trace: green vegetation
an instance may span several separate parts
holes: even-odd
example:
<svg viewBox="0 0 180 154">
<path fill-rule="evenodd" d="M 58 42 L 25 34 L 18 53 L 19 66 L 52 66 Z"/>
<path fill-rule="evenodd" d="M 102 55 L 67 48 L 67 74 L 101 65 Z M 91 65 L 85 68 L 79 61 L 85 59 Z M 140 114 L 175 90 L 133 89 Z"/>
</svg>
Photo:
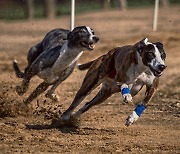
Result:
<svg viewBox="0 0 180 154">
<path fill-rule="evenodd" d="M 146 7 L 152 7 L 154 5 L 154 1 L 152 0 L 137 0 L 139 1 L 135 0 L 136 1 L 132 0 L 128 0 L 128 7 L 131 8 L 136 8 L 141 7 L 139 8 Z"/>
<path fill-rule="evenodd" d="M 10 7 L 5 7 L 7 8 L 0 7 L 0 19 L 7 20 L 17 20 L 26 19 L 26 18 L 23 7 L 21 6 L 12 6 Z M 85 3 L 81 3 L 76 5 L 76 14 L 80 14 L 79 13 L 92 11 L 102 9 L 102 4 L 101 6 L 98 2 L 97 4 L 93 2 L 87 2 Z M 58 16 L 65 15 L 69 15 L 71 11 L 71 4 L 69 0 L 68 2 L 61 5 L 59 2 L 56 6 L 56 15 Z M 43 5 L 39 4 L 35 4 L 34 13 L 34 17 L 37 18 L 44 18 L 43 7 Z"/>
<path fill-rule="evenodd" d="M 103 8 L 101 4 L 100 3 L 96 3 L 92 1 L 90 1 L 87 3 L 88 2 L 82 3 L 84 2 L 76 4 L 76 14 L 82 13 L 83 12 L 87 12 L 97 10 L 99 10 Z M 58 16 L 62 15 L 66 15 L 70 14 L 71 10 L 71 5 L 69 0 L 69 3 L 63 4 L 64 5 L 59 4 L 57 5 L 56 14 Z"/>
<path fill-rule="evenodd" d="M 1 19 L 6 20 L 19 20 L 26 19 L 26 17 L 24 11 L 23 5 L 20 5 L 20 3 L 17 3 L 17 5 L 5 6 L 0 5 L 0 21 Z M 86 1 L 84 0 L 76 0 L 76 14 L 83 13 L 81 12 L 86 12 L 103 9 L 103 1 L 97 0 Z M 69 15 L 71 11 L 71 7 L 70 0 L 66 1 L 57 1 L 56 8 L 56 16 L 67 15 Z M 127 0 L 128 2 L 128 8 L 136 8 L 149 7 L 153 7 L 154 3 L 154 0 Z M 44 13 L 42 1 L 35 1 L 34 8 L 34 18 L 44 18 Z M 118 1 L 116 0 L 111 0 L 110 3 L 110 8 L 115 8 L 119 7 Z M 170 5 L 175 5 L 180 4 L 180 0 L 170 0 Z"/>
<path fill-rule="evenodd" d="M 11 8 L 0 8 L 0 19 L 10 20 L 21 19 L 25 19 L 24 11 L 22 7 L 15 7 Z"/>
</svg>

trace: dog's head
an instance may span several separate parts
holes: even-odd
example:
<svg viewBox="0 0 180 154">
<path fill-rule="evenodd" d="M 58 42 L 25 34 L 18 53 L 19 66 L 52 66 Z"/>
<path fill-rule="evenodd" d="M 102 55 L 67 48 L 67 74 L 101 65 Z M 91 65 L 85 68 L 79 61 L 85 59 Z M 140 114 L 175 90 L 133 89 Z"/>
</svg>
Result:
<svg viewBox="0 0 180 154">
<path fill-rule="evenodd" d="M 83 49 L 81 50 L 93 50 L 95 46 L 95 45 L 99 40 L 100 39 L 96 36 L 94 31 L 90 27 L 84 26 L 80 26 L 75 28 L 68 34 L 67 40 L 68 39 L 70 45 L 74 47 L 81 48 Z"/>
<path fill-rule="evenodd" d="M 148 39 L 146 38 L 142 40 L 137 44 L 137 49 L 144 65 L 148 67 L 154 75 L 154 76 L 158 77 L 162 75 L 162 73 L 166 67 L 165 63 L 166 55 L 166 54 L 163 48 L 163 44 L 159 42 L 155 42 L 155 43 L 148 42 Z"/>
</svg>

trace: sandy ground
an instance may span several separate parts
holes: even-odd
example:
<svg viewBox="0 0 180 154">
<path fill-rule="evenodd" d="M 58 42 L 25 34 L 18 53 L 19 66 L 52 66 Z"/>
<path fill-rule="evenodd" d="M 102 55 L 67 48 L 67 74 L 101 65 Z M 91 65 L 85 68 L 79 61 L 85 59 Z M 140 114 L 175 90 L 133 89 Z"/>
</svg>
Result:
<svg viewBox="0 0 180 154">
<path fill-rule="evenodd" d="M 94 52 L 85 52 L 78 62 L 85 62 L 95 58 L 104 53 L 108 52 L 111 48 L 133 43 L 147 36 L 152 42 L 158 41 L 162 42 L 167 53 L 167 58 L 166 62 L 168 66 L 161 78 L 159 90 L 150 103 L 148 108 L 142 116 L 136 123 L 129 127 L 124 127 L 125 120 L 134 108 L 132 104 L 123 105 L 121 95 L 119 94 L 114 95 L 102 104 L 95 107 L 90 110 L 82 116 L 79 128 L 68 127 L 52 128 L 48 127 L 54 117 L 58 117 L 69 106 L 81 84 L 83 78 L 86 72 L 81 72 L 76 69 L 70 77 L 58 87 L 56 91 L 60 97 L 60 101 L 55 103 L 41 95 L 27 108 L 22 105 L 22 101 L 30 94 L 40 81 L 37 77 L 33 78 L 28 92 L 23 96 L 18 96 L 15 91 L 15 85 L 20 84 L 20 80 L 16 78 L 12 69 L 12 60 L 17 59 L 22 70 L 27 65 L 26 55 L 30 47 L 41 40 L 48 31 L 56 27 L 69 28 L 69 17 L 62 17 L 52 21 L 41 20 L 10 22 L 0 22 L 0 119 L 0 153 L 97 153 L 158 153 L 173 153 L 180 153 L 180 71 L 180 48 L 179 44 L 180 40 L 180 7 L 174 7 L 169 9 L 160 9 L 158 32 L 152 32 L 152 9 L 132 10 L 123 12 L 117 11 L 109 11 L 90 13 L 77 16 L 76 21 L 76 25 L 88 25 L 94 29 L 101 39 Z M 97 91 L 94 91 L 87 99 L 92 98 Z M 141 99 L 140 95 L 137 99 Z"/>
</svg>

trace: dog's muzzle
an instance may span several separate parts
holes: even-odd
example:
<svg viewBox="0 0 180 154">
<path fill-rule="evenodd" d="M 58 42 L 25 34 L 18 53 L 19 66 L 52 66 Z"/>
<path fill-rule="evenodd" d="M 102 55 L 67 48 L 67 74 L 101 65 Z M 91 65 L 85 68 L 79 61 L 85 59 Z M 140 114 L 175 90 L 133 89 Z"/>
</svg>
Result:
<svg viewBox="0 0 180 154">
<path fill-rule="evenodd" d="M 150 64 L 149 67 L 150 69 L 154 75 L 154 76 L 159 77 L 163 74 L 162 73 L 167 66 L 161 64 L 157 66 L 157 69 L 153 68 Z"/>
<path fill-rule="evenodd" d="M 92 40 L 87 41 L 83 41 L 82 40 L 81 45 L 89 50 L 93 50 L 95 48 L 95 44 L 99 41 L 99 38 L 96 36 L 92 37 Z"/>
</svg>

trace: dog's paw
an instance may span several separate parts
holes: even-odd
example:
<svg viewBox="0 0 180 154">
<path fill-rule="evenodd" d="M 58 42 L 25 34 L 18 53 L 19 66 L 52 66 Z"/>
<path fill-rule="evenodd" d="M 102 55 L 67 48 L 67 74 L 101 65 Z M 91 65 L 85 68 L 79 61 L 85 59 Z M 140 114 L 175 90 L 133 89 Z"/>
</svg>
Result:
<svg viewBox="0 0 180 154">
<path fill-rule="evenodd" d="M 139 117 L 136 113 L 137 112 L 133 111 L 132 114 L 130 114 L 126 120 L 125 125 L 128 126 L 132 125 L 135 121 L 137 121 Z"/>
<path fill-rule="evenodd" d="M 62 116 L 61 116 L 59 120 L 61 124 L 61 125 L 69 127 L 79 127 L 80 123 L 80 122 L 79 118 L 75 118 L 74 116 L 70 115 L 64 115 Z"/>
<path fill-rule="evenodd" d="M 52 100 L 57 102 L 58 100 L 59 102 L 59 96 L 56 94 L 52 94 L 51 97 Z"/>
<path fill-rule="evenodd" d="M 130 90 L 127 84 L 122 84 L 121 87 L 121 92 L 123 97 L 123 101 L 126 103 L 131 103 L 132 101 L 132 97 L 130 93 Z"/>
<path fill-rule="evenodd" d="M 126 103 L 132 103 L 133 100 L 131 94 L 124 94 L 123 97 L 123 101 Z"/>
<path fill-rule="evenodd" d="M 22 96 L 25 92 L 20 86 L 16 86 L 16 91 L 18 95 Z"/>
<path fill-rule="evenodd" d="M 142 104 L 138 104 L 135 109 L 132 113 L 133 114 L 130 114 L 126 120 L 126 121 L 125 125 L 128 126 L 132 125 L 134 122 L 138 120 L 138 119 L 144 111 L 146 108 L 147 107 Z"/>
<path fill-rule="evenodd" d="M 48 94 L 44 95 L 48 98 L 49 98 L 54 101 L 57 102 L 59 101 L 59 96 L 56 94 Z"/>
</svg>

